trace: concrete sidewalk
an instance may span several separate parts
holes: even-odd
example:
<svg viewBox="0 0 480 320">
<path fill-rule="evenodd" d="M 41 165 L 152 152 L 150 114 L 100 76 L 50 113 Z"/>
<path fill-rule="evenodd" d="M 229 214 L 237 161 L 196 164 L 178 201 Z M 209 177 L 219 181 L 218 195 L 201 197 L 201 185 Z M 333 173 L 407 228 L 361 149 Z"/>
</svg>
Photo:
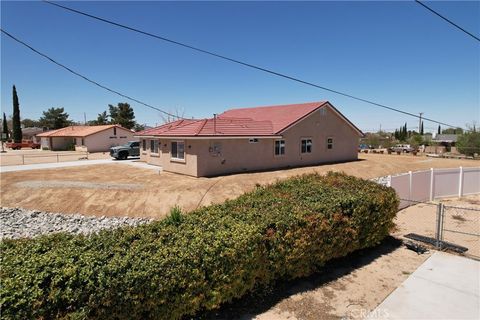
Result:
<svg viewBox="0 0 480 320">
<path fill-rule="evenodd" d="M 81 166 L 100 164 L 126 164 L 141 168 L 151 169 L 159 172 L 163 171 L 161 167 L 151 165 L 141 162 L 137 159 L 124 160 L 120 161 L 112 159 L 100 159 L 96 160 L 81 160 L 50 163 L 24 165 L 4 166 L 0 167 L 0 173 L 31 170 L 50 169 Z"/>
<path fill-rule="evenodd" d="M 459 256 L 438 252 L 427 260 L 399 287 L 392 293 L 374 310 L 368 315 L 367 319 L 480 319 L 480 262 Z"/>
</svg>

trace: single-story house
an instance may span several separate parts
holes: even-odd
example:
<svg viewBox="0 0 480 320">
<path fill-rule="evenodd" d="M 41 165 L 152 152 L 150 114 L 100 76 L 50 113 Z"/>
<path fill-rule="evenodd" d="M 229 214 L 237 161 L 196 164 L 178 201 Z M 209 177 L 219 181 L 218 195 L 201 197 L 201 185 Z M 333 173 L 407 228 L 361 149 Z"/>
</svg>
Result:
<svg viewBox="0 0 480 320">
<path fill-rule="evenodd" d="M 455 134 L 437 134 L 434 139 L 431 140 L 439 145 L 436 146 L 442 148 L 443 146 L 443 151 L 439 152 L 440 153 L 446 152 L 457 153 L 456 144 L 459 135 Z"/>
<path fill-rule="evenodd" d="M 358 139 L 364 134 L 334 107 L 327 101 L 309 103 L 237 109 L 232 109 L 210 119 L 185 119 L 174 121 L 152 129 L 145 130 L 135 134 L 141 141 L 141 159 L 150 164 L 162 166 L 163 170 L 197 177 L 221 175 L 230 173 L 262 170 L 357 160 Z"/>
<path fill-rule="evenodd" d="M 56 151 L 61 150 L 75 150 L 93 152 L 104 152 L 108 151 L 110 147 L 114 146 L 123 145 L 129 141 L 136 140 L 134 137 L 134 132 L 119 125 L 110 125 L 80 126 L 71 126 L 38 134 L 37 136 L 41 141 L 41 147 Z"/>
</svg>

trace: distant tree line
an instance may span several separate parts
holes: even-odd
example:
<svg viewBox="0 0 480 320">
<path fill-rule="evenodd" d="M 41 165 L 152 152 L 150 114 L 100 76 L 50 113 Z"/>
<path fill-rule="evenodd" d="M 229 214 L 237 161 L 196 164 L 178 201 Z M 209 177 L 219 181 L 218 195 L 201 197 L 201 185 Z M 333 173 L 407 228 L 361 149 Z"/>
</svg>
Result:
<svg viewBox="0 0 480 320">
<path fill-rule="evenodd" d="M 69 118 L 69 114 L 65 111 L 63 107 L 52 107 L 42 112 L 42 116 L 37 120 L 26 118 L 21 120 L 20 111 L 20 103 L 15 85 L 13 85 L 12 95 L 13 105 L 13 113 L 9 120 L 3 112 L 2 128 L 1 131 L 3 140 L 13 139 L 16 142 L 22 142 L 22 132 L 21 128 L 34 127 L 38 127 L 52 130 L 62 128 L 73 125 L 80 125 L 84 123 L 76 123 Z M 108 113 L 105 111 L 99 113 L 96 120 L 88 121 L 86 125 L 95 125 L 118 124 L 125 128 L 137 131 L 144 130 L 144 126 L 136 122 L 133 108 L 127 103 L 119 103 L 115 106 L 110 104 L 108 106 Z"/>
</svg>

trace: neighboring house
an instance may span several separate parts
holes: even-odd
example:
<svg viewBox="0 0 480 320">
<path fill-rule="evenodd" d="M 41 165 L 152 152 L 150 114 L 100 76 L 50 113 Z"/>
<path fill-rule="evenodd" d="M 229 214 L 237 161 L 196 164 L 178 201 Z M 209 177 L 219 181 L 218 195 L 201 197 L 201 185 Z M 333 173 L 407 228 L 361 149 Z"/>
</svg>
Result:
<svg viewBox="0 0 480 320">
<path fill-rule="evenodd" d="M 357 160 L 358 139 L 364 134 L 327 101 L 299 104 L 237 109 L 229 110 L 213 118 L 196 120 L 185 119 L 176 121 L 151 129 L 136 133 L 135 136 L 141 139 L 141 158 L 148 163 L 161 166 L 164 170 L 198 177 L 203 176 L 211 176 L 232 173 L 311 165 L 322 163 Z"/>
<path fill-rule="evenodd" d="M 443 147 L 443 151 L 437 152 L 437 151 L 434 153 L 442 153 L 446 151 L 447 152 L 457 153 L 457 150 L 455 146 L 458 138 L 458 134 L 437 134 L 433 140 L 432 138 L 432 141 L 437 143 L 440 148 Z"/>
<path fill-rule="evenodd" d="M 44 132 L 45 131 L 43 128 L 37 127 L 25 127 L 27 128 L 22 128 L 22 139 L 25 140 L 30 140 L 34 142 L 38 143 L 39 139 L 37 139 L 37 135 Z"/>
<path fill-rule="evenodd" d="M 95 126 L 72 126 L 59 129 L 38 134 L 37 137 L 41 139 L 41 144 L 42 148 L 47 148 L 51 150 L 63 150 L 72 149 L 91 152 L 108 152 L 110 147 L 125 144 L 126 142 L 134 140 L 134 132 L 118 125 L 97 125 Z"/>
</svg>

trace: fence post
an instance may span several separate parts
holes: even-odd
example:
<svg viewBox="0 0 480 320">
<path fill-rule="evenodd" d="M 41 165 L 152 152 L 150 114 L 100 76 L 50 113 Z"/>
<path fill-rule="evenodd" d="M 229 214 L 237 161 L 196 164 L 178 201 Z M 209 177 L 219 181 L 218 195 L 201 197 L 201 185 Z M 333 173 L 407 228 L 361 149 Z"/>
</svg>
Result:
<svg viewBox="0 0 480 320">
<path fill-rule="evenodd" d="M 433 201 L 434 197 L 434 170 L 432 167 L 430 170 L 431 175 L 430 180 L 430 201 Z"/>
<path fill-rule="evenodd" d="M 458 197 L 462 197 L 463 189 L 463 168 L 464 167 L 460 166 L 459 175 L 459 186 Z"/>
<path fill-rule="evenodd" d="M 412 175 L 412 171 L 410 171 L 408 172 L 409 176 L 409 196 L 408 200 L 412 200 L 412 179 L 413 181 L 412 177 L 413 179 Z"/>
<path fill-rule="evenodd" d="M 438 203 L 437 206 L 437 214 L 436 225 L 435 240 L 436 240 L 435 247 L 438 249 L 442 248 L 441 247 L 441 243 L 443 239 L 443 234 L 442 236 L 443 230 L 443 222 L 444 210 L 443 203 Z"/>
</svg>

